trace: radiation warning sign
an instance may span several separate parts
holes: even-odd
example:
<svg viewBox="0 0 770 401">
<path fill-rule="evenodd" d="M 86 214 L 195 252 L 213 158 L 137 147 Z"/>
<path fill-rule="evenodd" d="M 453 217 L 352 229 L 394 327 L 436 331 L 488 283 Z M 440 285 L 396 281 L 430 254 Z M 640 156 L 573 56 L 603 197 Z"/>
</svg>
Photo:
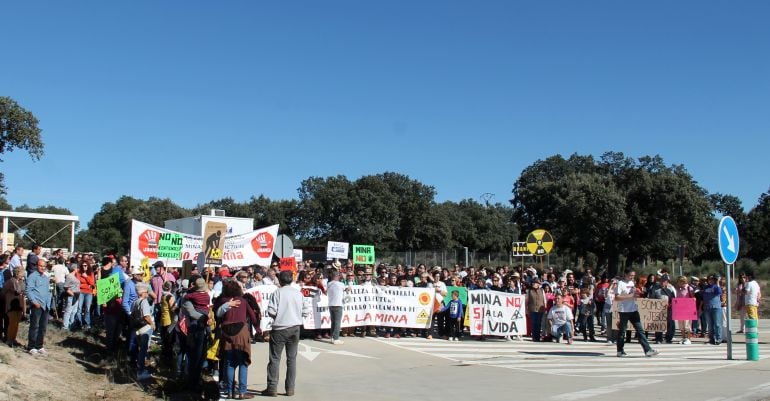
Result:
<svg viewBox="0 0 770 401">
<path fill-rule="evenodd" d="M 527 238 L 526 243 L 527 248 L 532 255 L 537 256 L 541 256 L 549 254 L 553 248 L 554 240 L 552 235 L 548 231 L 541 229 L 537 229 L 530 233 Z"/>
</svg>

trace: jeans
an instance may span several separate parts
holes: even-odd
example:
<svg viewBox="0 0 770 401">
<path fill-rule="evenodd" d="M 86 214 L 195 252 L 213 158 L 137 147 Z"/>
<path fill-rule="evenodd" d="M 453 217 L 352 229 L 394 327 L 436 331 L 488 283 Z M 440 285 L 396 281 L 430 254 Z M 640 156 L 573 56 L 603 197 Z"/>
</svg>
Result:
<svg viewBox="0 0 770 401">
<path fill-rule="evenodd" d="M 720 344 L 722 340 L 722 312 L 721 308 L 709 308 L 704 310 L 704 314 L 708 325 L 709 339 L 710 343 L 715 344 Z"/>
<path fill-rule="evenodd" d="M 189 325 L 187 339 L 188 351 L 187 355 L 188 365 L 188 372 L 187 383 L 193 387 L 199 386 L 201 382 L 201 372 L 203 368 L 203 364 L 206 359 L 205 349 L 206 341 L 206 329 L 199 324 Z"/>
<path fill-rule="evenodd" d="M 338 340 L 340 334 L 342 314 L 342 306 L 330 306 L 329 308 L 331 324 L 332 340 Z"/>
<path fill-rule="evenodd" d="M 552 333 L 553 337 L 557 340 L 557 342 L 561 339 L 562 335 L 566 335 L 567 339 L 572 339 L 572 327 L 571 323 L 567 322 L 567 323 L 557 326 L 552 326 Z"/>
<path fill-rule="evenodd" d="M 79 309 L 80 301 L 79 293 L 76 293 L 72 296 L 67 296 L 64 300 L 63 328 L 67 329 L 71 329 L 73 324 L 76 320 L 77 314 Z"/>
<path fill-rule="evenodd" d="M 282 354 L 285 346 L 287 355 L 285 388 L 287 391 L 294 390 L 296 375 L 296 360 L 299 340 L 300 326 L 295 326 L 278 330 L 272 330 L 269 343 L 269 362 L 267 368 L 267 390 L 277 390 L 279 375 L 279 369 Z"/>
<path fill-rule="evenodd" d="M 248 356 L 245 352 L 238 350 L 227 350 L 225 357 L 226 368 L 225 381 L 226 390 L 231 394 L 235 393 L 234 381 L 236 368 L 238 368 L 239 373 L 238 378 L 238 393 L 243 394 L 247 394 L 248 370 L 247 360 Z"/>
<path fill-rule="evenodd" d="M 593 315 L 580 315 L 580 321 L 581 332 L 583 336 L 584 340 L 590 337 L 593 341 L 595 337 L 595 331 L 593 319 Z"/>
<path fill-rule="evenodd" d="M 617 338 L 617 352 L 623 352 L 624 350 L 625 336 L 622 334 L 626 332 L 628 322 L 631 322 L 633 327 L 636 331 L 641 345 L 645 353 L 651 350 L 651 348 L 649 344 L 640 320 L 640 315 L 638 311 L 633 312 L 619 312 L 620 318 L 619 334 Z"/>
<path fill-rule="evenodd" d="M 39 308 L 32 306 L 30 313 L 30 318 L 28 338 L 28 349 L 38 349 L 43 348 L 44 339 L 47 327 L 48 319 L 48 309 L 42 306 Z"/>
<path fill-rule="evenodd" d="M 106 343 L 107 351 L 113 353 L 117 351 L 117 344 L 119 340 L 121 327 L 121 316 L 114 314 L 105 314 L 105 319 L 104 319 L 106 331 Z"/>
<path fill-rule="evenodd" d="M 91 318 L 91 309 L 93 302 L 93 293 L 81 293 L 81 300 L 79 309 L 82 309 L 82 317 L 80 317 L 80 313 L 78 313 L 78 317 L 80 322 L 82 326 L 86 328 L 90 328 L 92 323 Z"/>
<path fill-rule="evenodd" d="M 459 338 L 462 336 L 462 324 L 461 317 L 453 318 L 449 317 L 447 320 L 448 326 L 447 330 L 450 337 L 454 337 Z"/>
<path fill-rule="evenodd" d="M 529 312 L 529 318 L 531 322 L 532 333 L 531 337 L 534 342 L 539 342 L 541 338 L 542 321 L 543 313 L 541 312 Z"/>
<path fill-rule="evenodd" d="M 138 349 L 138 353 L 136 361 L 137 365 L 137 375 L 145 373 L 146 369 L 145 362 L 148 349 L 151 331 L 147 333 L 139 335 L 135 335 L 132 330 L 132 332 L 135 336 Z"/>
</svg>

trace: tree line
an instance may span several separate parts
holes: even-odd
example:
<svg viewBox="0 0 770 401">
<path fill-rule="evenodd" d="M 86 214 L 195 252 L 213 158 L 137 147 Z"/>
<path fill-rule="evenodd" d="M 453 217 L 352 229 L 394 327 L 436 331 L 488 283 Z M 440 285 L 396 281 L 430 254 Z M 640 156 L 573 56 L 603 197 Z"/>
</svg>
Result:
<svg viewBox="0 0 770 401">
<path fill-rule="evenodd" d="M 556 238 L 556 250 L 575 264 L 587 263 L 615 270 L 621 263 L 672 259 L 681 244 L 687 248 L 686 257 L 697 264 L 707 260 L 718 260 L 716 229 L 719 216 L 729 215 L 736 219 L 741 235 L 740 257 L 761 261 L 770 257 L 770 190 L 746 213 L 739 198 L 728 194 L 710 193 L 698 184 L 683 165 L 667 165 L 660 156 L 628 157 L 619 152 L 609 152 L 598 157 L 574 154 L 567 158 L 557 155 L 535 162 L 523 170 L 513 184 L 510 204 L 482 203 L 472 200 L 437 202 L 435 188 L 395 172 L 365 176 L 352 180 L 343 175 L 327 177 L 309 177 L 301 182 L 296 199 L 274 200 L 261 195 L 242 201 L 224 198 L 185 208 L 166 198 L 137 199 L 126 195 L 112 202 L 106 202 L 76 237 L 76 249 L 127 253 L 131 218 L 163 227 L 165 220 L 207 213 L 211 209 L 225 209 L 229 216 L 252 217 L 257 227 L 279 223 L 281 232 L 294 237 L 299 246 L 324 246 L 329 239 L 374 244 L 381 250 L 433 250 L 463 247 L 482 252 L 509 251 L 512 241 L 523 241 L 527 233 L 536 228 L 547 228 Z M 26 150 L 35 161 L 43 155 L 43 144 L 35 116 L 8 97 L 0 97 L 0 155 L 17 149 Z M 17 231 L 17 243 L 29 246 L 32 241 L 50 238 L 48 247 L 67 247 L 70 234 L 57 222 L 37 221 Z M 35 207 L 24 205 L 13 208 L 2 196 L 6 191 L 0 171 L 0 210 L 71 214 L 68 209 L 54 205 Z"/>
</svg>

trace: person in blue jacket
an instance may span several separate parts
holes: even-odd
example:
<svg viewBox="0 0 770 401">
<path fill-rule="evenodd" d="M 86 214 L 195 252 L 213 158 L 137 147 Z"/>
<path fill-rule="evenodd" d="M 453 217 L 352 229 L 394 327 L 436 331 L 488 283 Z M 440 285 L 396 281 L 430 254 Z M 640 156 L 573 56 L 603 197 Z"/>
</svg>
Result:
<svg viewBox="0 0 770 401">
<path fill-rule="evenodd" d="M 448 332 L 450 336 L 449 341 L 459 341 L 459 338 L 462 334 L 462 320 L 464 316 L 464 307 L 462 302 L 459 298 L 459 291 L 455 290 L 451 292 L 452 300 L 441 309 L 440 312 L 445 312 L 448 310 L 448 314 L 449 318 L 447 322 L 448 324 Z"/>
</svg>

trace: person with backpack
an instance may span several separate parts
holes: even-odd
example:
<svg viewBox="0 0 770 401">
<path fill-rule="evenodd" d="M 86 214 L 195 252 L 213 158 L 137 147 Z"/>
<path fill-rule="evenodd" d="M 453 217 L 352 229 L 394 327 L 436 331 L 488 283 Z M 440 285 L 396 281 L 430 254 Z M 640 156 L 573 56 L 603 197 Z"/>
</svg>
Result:
<svg viewBox="0 0 770 401">
<path fill-rule="evenodd" d="M 135 285 L 137 294 L 137 298 L 133 303 L 131 307 L 130 318 L 130 328 L 132 335 L 136 337 L 134 342 L 135 346 L 131 352 L 136 354 L 136 378 L 140 381 L 146 380 L 151 377 L 149 372 L 146 367 L 145 363 L 151 334 L 155 329 L 155 323 L 153 317 L 153 312 L 148 299 L 149 285 L 145 283 L 141 282 Z"/>
</svg>

